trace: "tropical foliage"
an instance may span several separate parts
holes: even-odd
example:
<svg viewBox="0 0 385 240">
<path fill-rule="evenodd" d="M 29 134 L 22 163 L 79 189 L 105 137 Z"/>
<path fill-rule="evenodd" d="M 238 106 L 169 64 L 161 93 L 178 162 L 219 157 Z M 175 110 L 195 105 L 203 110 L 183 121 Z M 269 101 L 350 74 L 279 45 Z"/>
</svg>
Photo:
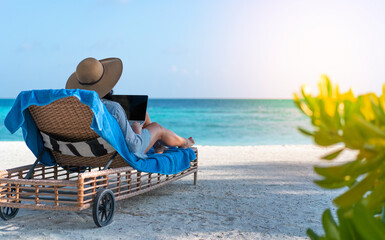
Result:
<svg viewBox="0 0 385 240">
<path fill-rule="evenodd" d="M 302 87 L 300 97 L 295 93 L 294 101 L 298 108 L 311 119 L 314 129 L 310 130 L 299 128 L 302 133 L 312 137 L 316 144 L 323 146 L 336 146 L 336 150 L 322 158 L 328 161 L 332 161 L 347 148 L 357 151 L 356 158 L 343 164 L 326 167 L 314 167 L 315 172 L 320 175 L 320 179 L 314 182 L 320 186 L 327 189 L 348 188 L 345 192 L 333 200 L 338 209 L 336 213 L 338 221 L 334 220 L 329 209 L 324 212 L 322 219 L 325 235 L 320 237 L 310 229 L 306 231 L 311 239 L 385 239 L 385 215 L 384 211 L 385 197 L 385 84 L 380 97 L 373 93 L 355 96 L 351 90 L 341 93 L 338 86 L 333 86 L 327 76 L 322 76 L 319 85 L 319 95 L 313 96 L 309 93 L 306 87 Z"/>
</svg>

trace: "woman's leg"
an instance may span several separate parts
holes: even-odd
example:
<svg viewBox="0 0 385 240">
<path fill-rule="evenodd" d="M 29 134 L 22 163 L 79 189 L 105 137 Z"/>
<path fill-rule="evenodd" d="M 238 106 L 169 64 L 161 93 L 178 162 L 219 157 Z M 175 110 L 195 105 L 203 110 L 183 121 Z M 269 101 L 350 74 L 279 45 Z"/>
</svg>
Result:
<svg viewBox="0 0 385 240">
<path fill-rule="evenodd" d="M 160 154 L 164 152 L 167 148 L 160 140 L 159 140 L 155 142 L 153 146 L 154 148 L 155 153 L 159 153 Z M 148 127 L 151 123 L 151 122 L 148 112 L 146 112 L 145 122 L 143 123 L 143 127 L 141 128 L 145 128 Z"/>
<path fill-rule="evenodd" d="M 187 139 L 179 136 L 170 130 L 162 127 L 162 126 L 157 123 L 153 122 L 146 127 L 146 129 L 150 131 L 151 135 L 151 139 L 149 145 L 145 151 L 146 152 L 154 145 L 156 141 L 160 140 L 169 146 L 178 146 L 183 148 L 187 148 L 193 146 L 195 142 L 191 137 Z"/>
</svg>

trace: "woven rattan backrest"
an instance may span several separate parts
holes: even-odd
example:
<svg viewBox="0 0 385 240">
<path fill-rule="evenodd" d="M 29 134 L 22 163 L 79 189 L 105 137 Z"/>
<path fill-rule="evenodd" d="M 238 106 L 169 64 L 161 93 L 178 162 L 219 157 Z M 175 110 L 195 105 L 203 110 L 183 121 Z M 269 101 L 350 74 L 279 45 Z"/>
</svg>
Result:
<svg viewBox="0 0 385 240">
<path fill-rule="evenodd" d="M 73 142 L 90 140 L 99 137 L 90 127 L 92 122 L 93 114 L 90 108 L 82 103 L 75 97 L 72 96 L 57 100 L 45 106 L 39 106 L 33 105 L 28 108 L 39 130 L 44 132 L 56 139 L 62 141 L 71 141 Z"/>
</svg>

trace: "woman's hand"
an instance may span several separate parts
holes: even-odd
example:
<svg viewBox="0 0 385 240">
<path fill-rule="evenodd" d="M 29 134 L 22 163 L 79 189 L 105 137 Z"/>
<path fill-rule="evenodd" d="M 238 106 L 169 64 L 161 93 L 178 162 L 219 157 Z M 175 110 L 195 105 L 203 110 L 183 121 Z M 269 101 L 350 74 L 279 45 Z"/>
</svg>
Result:
<svg viewBox="0 0 385 240">
<path fill-rule="evenodd" d="M 133 131 L 137 134 L 141 135 L 142 125 L 138 122 L 133 122 L 131 126 Z"/>
</svg>

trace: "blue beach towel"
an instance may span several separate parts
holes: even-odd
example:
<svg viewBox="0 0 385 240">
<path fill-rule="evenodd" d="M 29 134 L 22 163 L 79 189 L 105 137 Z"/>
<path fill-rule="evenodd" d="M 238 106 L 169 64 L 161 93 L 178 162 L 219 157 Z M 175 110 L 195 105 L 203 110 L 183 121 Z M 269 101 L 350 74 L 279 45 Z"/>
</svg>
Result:
<svg viewBox="0 0 385 240">
<path fill-rule="evenodd" d="M 192 149 L 171 148 L 171 149 L 162 154 L 154 154 L 153 151 L 148 154 L 148 158 L 142 159 L 137 157 L 129 151 L 119 125 L 100 100 L 98 94 L 93 91 L 74 89 L 63 89 L 51 90 L 40 90 L 24 91 L 19 94 L 12 108 L 8 114 L 4 123 L 8 130 L 13 134 L 21 127 L 26 144 L 36 157 L 42 152 L 44 145 L 40 133 L 27 108 L 32 105 L 44 106 L 59 99 L 71 96 L 75 96 L 84 104 L 90 107 L 93 113 L 93 120 L 91 125 L 91 129 L 108 142 L 126 161 L 131 166 L 139 171 L 166 174 L 174 174 L 187 169 L 190 165 L 190 161 L 195 160 L 196 156 Z M 48 166 L 54 165 L 55 161 L 52 155 L 47 151 L 41 159 L 41 163 Z"/>
</svg>

